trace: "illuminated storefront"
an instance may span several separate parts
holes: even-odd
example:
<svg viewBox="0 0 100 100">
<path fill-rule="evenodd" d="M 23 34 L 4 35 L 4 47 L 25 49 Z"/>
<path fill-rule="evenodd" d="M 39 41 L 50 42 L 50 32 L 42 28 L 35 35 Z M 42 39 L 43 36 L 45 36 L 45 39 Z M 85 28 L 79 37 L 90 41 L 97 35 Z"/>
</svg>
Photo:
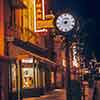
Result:
<svg viewBox="0 0 100 100">
<path fill-rule="evenodd" d="M 0 32 L 1 32 L 0 37 L 1 37 L 0 42 L 0 47 L 1 45 L 0 51 L 0 55 L 4 55 L 4 37 L 5 38 L 7 43 L 5 46 L 7 46 L 6 51 L 8 56 L 15 60 L 13 61 L 12 59 L 10 62 L 6 67 L 10 69 L 6 71 L 9 73 L 3 73 L 6 74 L 10 77 L 6 81 L 10 80 L 9 81 L 9 83 L 7 83 L 9 90 L 8 92 L 10 100 L 21 100 L 25 95 L 25 97 L 29 97 L 39 94 L 41 89 L 43 90 L 49 83 L 49 87 L 51 84 L 50 82 L 54 83 L 54 75 L 52 72 L 50 75 L 50 68 L 48 68 L 52 66 L 52 64 L 56 64 L 53 61 L 49 60 L 48 54 L 46 54 L 47 56 L 45 56 L 45 45 L 44 40 L 42 42 L 41 38 L 42 39 L 45 37 L 41 37 L 40 32 L 42 35 L 42 32 L 46 31 L 47 29 L 43 28 L 45 27 L 47 28 L 46 24 L 45 9 L 45 1 L 43 0 L 12 0 L 12 1 L 8 3 L 9 0 L 5 0 L 8 2 L 6 3 L 1 4 L 1 8 L 3 8 L 4 6 L 5 11 L 4 13 L 2 9 L 1 11 L 1 15 L 0 19 L 2 20 L 0 24 L 1 25 Z M 14 43 L 14 42 L 19 43 L 21 43 L 21 41 L 26 42 L 21 46 L 16 46 Z M 40 27 L 38 23 L 40 21 L 37 20 L 40 20 L 42 25 L 44 22 L 45 20 L 45 25 Z M 34 47 L 30 50 L 32 51 L 26 49 L 27 48 L 31 48 L 32 46 Z M 5 15 L 5 22 L 2 15 Z M 4 31 L 5 33 L 7 37 L 5 37 L 4 36 Z M 28 43 L 32 43 L 28 46 L 29 45 L 26 46 L 26 44 L 30 44 Z M 53 19 L 51 17 L 52 21 L 49 23 L 52 23 Z M 40 49 L 41 46 L 44 47 L 44 48 Z M 41 51 L 44 51 L 44 53 L 41 53 Z M 4 22 L 5 24 L 5 30 L 4 27 Z M 17 38 L 19 41 L 16 42 Z M 7 19 L 6 21 L 6 16 L 7 14 Z M 13 2 L 15 4 L 13 5 L 12 5 Z M 38 32 L 35 31 L 39 30 Z M 2 2 L 4 1 L 2 0 L 1 0 Z M 10 3 L 11 3 L 11 5 L 9 5 Z M 47 21 L 48 23 L 50 22 L 48 21 Z M 6 82 L 4 83 L 5 85 L 6 83 Z M 36 15 L 36 20 L 35 18 Z M 27 47 L 25 48 L 22 47 Z M 39 17 L 40 15 L 40 19 Z M 51 74 L 51 78 L 50 76 Z"/>
<path fill-rule="evenodd" d="M 12 81 L 11 84 L 12 91 L 13 97 L 14 99 L 12 100 L 15 100 L 16 94 L 20 99 L 20 94 L 22 98 L 27 97 L 31 97 L 43 94 L 43 91 L 44 89 L 47 90 L 51 87 L 52 83 L 54 85 L 55 80 L 54 79 L 55 75 L 54 77 L 54 72 L 52 68 L 55 64 L 55 63 L 50 60 L 49 59 L 38 55 L 27 51 L 19 47 L 14 45 L 15 44 L 11 44 L 9 48 L 10 52 L 9 50 L 9 55 L 16 58 L 16 63 L 13 63 L 11 66 L 10 76 Z M 19 93 L 18 91 L 19 89 Z"/>
<path fill-rule="evenodd" d="M 46 83 L 47 85 L 49 78 L 50 80 L 50 75 L 48 79 L 48 72 L 45 71 L 47 71 L 45 67 L 47 66 L 45 66 L 46 64 L 42 62 L 40 62 L 36 57 L 34 60 L 34 56 L 33 58 L 29 58 L 25 59 L 27 58 L 21 60 L 19 65 L 13 64 L 11 66 L 11 76 L 10 76 L 12 81 L 11 83 L 12 91 L 15 95 L 17 93 L 18 87 L 21 91 L 21 89 L 23 90 L 22 95 L 24 97 L 26 97 L 27 94 L 27 97 L 30 96 L 28 97 L 35 96 L 36 94 L 36 91 L 35 90 L 39 91 L 38 92 L 37 94 L 40 95 L 39 93 L 40 91 L 38 90 L 45 88 L 46 88 Z M 16 67 L 19 66 L 19 69 Z M 28 93 L 29 93 L 30 93 L 29 96 Z"/>
<path fill-rule="evenodd" d="M 40 60 L 35 59 L 34 61 L 33 58 L 31 58 L 32 61 L 29 61 L 30 59 L 29 60 L 27 59 L 28 60 L 24 59 L 23 59 L 21 63 L 22 67 L 22 87 L 25 88 L 39 88 L 43 87 L 43 82 L 42 84 L 41 77 L 43 79 L 40 74 L 41 72 L 40 68 L 39 67 L 41 62 L 38 61 Z"/>
</svg>

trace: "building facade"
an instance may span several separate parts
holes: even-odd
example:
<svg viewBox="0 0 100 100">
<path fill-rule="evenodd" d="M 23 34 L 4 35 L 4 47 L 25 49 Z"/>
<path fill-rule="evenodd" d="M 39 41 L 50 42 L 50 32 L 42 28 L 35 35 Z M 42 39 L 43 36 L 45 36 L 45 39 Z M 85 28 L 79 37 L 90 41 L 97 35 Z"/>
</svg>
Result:
<svg viewBox="0 0 100 100">
<path fill-rule="evenodd" d="M 48 47 L 49 40 L 47 39 L 50 39 L 49 34 L 48 28 L 53 28 L 52 23 L 54 16 L 52 15 L 47 15 L 46 17 L 45 10 L 45 4 L 44 0 L 11 0 L 9 3 L 9 0 L 2 0 L 0 1 L 1 7 L 1 12 L 0 19 L 2 20 L 0 23 L 1 26 L 0 31 L 0 47 L 1 45 L 0 52 L 0 57 L 1 55 L 0 63 L 1 67 L 2 65 L 1 78 L 0 77 L 1 81 L 2 79 L 1 88 L 3 84 L 4 89 L 2 90 L 3 89 L 0 90 L 1 100 L 20 100 L 23 98 L 29 97 L 42 95 L 45 91 L 49 90 L 53 86 L 55 81 L 54 70 L 56 63 L 50 59 L 52 55 L 53 50 L 51 49 L 52 45 Z M 5 75 L 4 77 L 4 73 L 8 73 Z M 6 88 L 7 86 L 8 84 L 8 88 Z M 50 27 L 47 26 L 49 25 Z"/>
</svg>

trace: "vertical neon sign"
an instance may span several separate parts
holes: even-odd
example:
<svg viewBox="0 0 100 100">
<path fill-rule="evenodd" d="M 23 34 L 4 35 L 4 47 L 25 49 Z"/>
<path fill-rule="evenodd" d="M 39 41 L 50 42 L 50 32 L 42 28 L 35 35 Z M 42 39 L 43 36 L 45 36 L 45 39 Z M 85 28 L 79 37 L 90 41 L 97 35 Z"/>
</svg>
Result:
<svg viewBox="0 0 100 100">
<path fill-rule="evenodd" d="M 77 47 L 75 46 L 73 46 L 73 66 L 75 67 L 79 67 L 78 60 L 78 54 Z"/>
<path fill-rule="evenodd" d="M 44 32 L 48 30 L 44 29 L 37 29 L 37 22 L 40 20 L 45 20 L 45 13 L 44 0 L 34 0 L 34 32 Z"/>
</svg>

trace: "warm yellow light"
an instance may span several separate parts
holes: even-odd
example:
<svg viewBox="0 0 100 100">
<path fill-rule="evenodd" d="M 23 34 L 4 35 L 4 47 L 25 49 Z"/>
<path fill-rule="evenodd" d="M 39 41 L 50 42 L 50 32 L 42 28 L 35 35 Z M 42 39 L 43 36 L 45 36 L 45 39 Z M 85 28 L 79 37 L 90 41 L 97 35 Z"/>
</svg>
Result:
<svg viewBox="0 0 100 100">
<path fill-rule="evenodd" d="M 36 23 L 40 20 L 38 19 L 44 20 L 45 18 L 45 13 L 44 9 L 45 11 L 44 6 L 44 0 L 42 0 L 42 2 L 39 1 L 41 0 L 38 0 L 36 3 L 36 0 L 34 0 L 34 32 L 47 32 L 47 30 L 45 29 L 38 29 L 37 26 L 38 25 L 40 24 Z M 40 12 L 42 13 L 37 13 Z M 41 6 L 42 6 L 42 7 L 41 8 Z"/>
<path fill-rule="evenodd" d="M 51 72 L 51 83 L 54 83 L 54 72 Z"/>
<path fill-rule="evenodd" d="M 28 9 L 29 7 L 29 3 L 33 5 L 33 0 L 21 0 L 22 3 L 26 6 L 27 6 Z"/>
<path fill-rule="evenodd" d="M 37 76 L 38 72 L 38 67 L 35 67 L 35 85 L 37 89 L 38 85 L 38 74 Z"/>
<path fill-rule="evenodd" d="M 23 84 L 23 88 L 33 88 L 33 68 L 22 68 L 22 76 Z"/>
<path fill-rule="evenodd" d="M 50 20 L 39 20 L 37 23 L 38 27 L 37 25 L 37 28 L 54 28 L 54 23 L 53 25 L 54 20 L 52 19 L 48 19 Z"/>
<path fill-rule="evenodd" d="M 21 88 L 20 89 L 21 85 L 20 83 L 22 82 L 20 82 L 21 80 L 20 67 L 19 61 L 17 59 L 17 68 L 18 74 L 17 72 L 18 76 L 18 91 L 19 89 L 18 94 L 18 99 L 20 99 L 20 92 L 19 92 Z"/>
<path fill-rule="evenodd" d="M 16 65 L 14 64 L 11 65 L 12 69 L 12 91 L 15 92 L 17 88 L 16 79 Z"/>
<path fill-rule="evenodd" d="M 3 56 L 4 54 L 4 35 L 2 34 L 5 34 L 0 32 L 0 55 Z"/>
<path fill-rule="evenodd" d="M 44 21 L 45 19 L 45 9 L 44 0 L 42 0 L 42 8 L 43 14 L 42 12 L 43 18 Z"/>
<path fill-rule="evenodd" d="M 78 67 L 78 65 L 77 60 L 74 60 L 73 62 L 73 66 Z"/>
<path fill-rule="evenodd" d="M 40 4 L 36 4 L 36 5 L 37 8 L 41 8 L 43 6 Z"/>
<path fill-rule="evenodd" d="M 66 59 L 62 59 L 62 64 L 65 68 L 66 66 Z"/>
<path fill-rule="evenodd" d="M 34 30 L 36 33 L 36 0 L 34 0 Z"/>
<path fill-rule="evenodd" d="M 3 7 L 4 8 L 1 0 L 0 4 L 1 2 L 0 7 L 0 55 L 3 56 L 4 54 L 4 12 L 3 9 L 4 11 Z"/>
</svg>

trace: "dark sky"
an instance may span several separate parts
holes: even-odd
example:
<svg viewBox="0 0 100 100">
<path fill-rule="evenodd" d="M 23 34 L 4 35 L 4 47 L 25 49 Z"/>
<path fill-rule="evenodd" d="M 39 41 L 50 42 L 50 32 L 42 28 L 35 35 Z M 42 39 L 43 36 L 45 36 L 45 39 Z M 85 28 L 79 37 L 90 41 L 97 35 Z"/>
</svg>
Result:
<svg viewBox="0 0 100 100">
<path fill-rule="evenodd" d="M 62 14 L 65 9 L 70 9 L 70 10 L 75 16 L 79 17 L 81 21 L 80 22 L 84 27 L 82 28 L 84 32 L 88 33 L 88 36 L 86 40 L 86 54 L 90 56 L 92 51 L 94 51 L 98 59 L 100 59 L 100 24 L 99 26 L 100 20 L 100 4 L 99 2 L 100 0 L 50 0 L 50 9 L 52 9 L 54 13 L 57 13 L 62 12 Z"/>
</svg>

